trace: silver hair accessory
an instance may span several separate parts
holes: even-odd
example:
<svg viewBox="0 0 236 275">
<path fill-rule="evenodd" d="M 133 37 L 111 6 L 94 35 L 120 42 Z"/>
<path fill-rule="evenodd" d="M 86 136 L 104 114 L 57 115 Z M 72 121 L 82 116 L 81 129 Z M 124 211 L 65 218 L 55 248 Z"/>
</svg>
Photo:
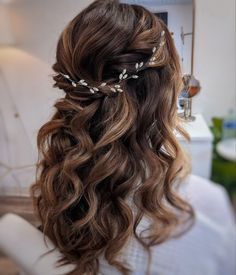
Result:
<svg viewBox="0 0 236 275">
<path fill-rule="evenodd" d="M 127 71 L 127 69 L 123 69 L 123 70 L 119 75 L 119 82 L 111 85 L 109 85 L 105 82 L 101 83 L 100 85 L 95 87 L 90 85 L 88 85 L 90 84 L 83 79 L 82 79 L 78 82 L 74 80 L 67 74 L 60 73 L 66 80 L 70 81 L 72 86 L 74 87 L 83 86 L 89 89 L 89 91 L 93 94 L 100 91 L 100 89 L 106 86 L 107 87 L 114 93 L 119 92 L 123 92 L 121 85 L 122 82 L 129 79 L 138 79 L 139 77 L 137 74 L 138 72 L 143 70 L 149 66 L 153 66 L 157 60 L 156 54 L 158 50 L 158 47 L 153 47 L 152 51 L 153 53 L 151 57 L 146 63 L 142 62 L 138 63 L 135 64 L 135 73 L 129 75 Z M 159 48 L 163 47 L 165 44 L 165 40 L 164 35 L 165 37 L 165 32 L 164 29 L 161 33 L 161 40 L 159 44 Z"/>
</svg>

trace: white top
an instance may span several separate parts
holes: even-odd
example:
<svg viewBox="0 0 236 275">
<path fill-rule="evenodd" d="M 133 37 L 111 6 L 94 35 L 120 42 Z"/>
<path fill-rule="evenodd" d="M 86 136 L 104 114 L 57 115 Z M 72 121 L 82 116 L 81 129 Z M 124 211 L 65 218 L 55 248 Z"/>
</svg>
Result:
<svg viewBox="0 0 236 275">
<path fill-rule="evenodd" d="M 151 275 L 236 275 L 236 269 L 235 263 L 236 255 L 236 233 L 235 218 L 228 197 L 224 188 L 205 179 L 192 175 L 182 186 L 181 192 L 182 196 L 190 202 L 195 210 L 196 216 L 195 224 L 191 230 L 177 239 L 173 239 L 152 248 L 152 256 Z M 136 241 L 132 241 L 121 257 L 127 260 L 135 271 L 131 274 L 140 275 L 145 274 L 147 263 L 147 255 L 143 248 Z M 110 275 L 120 274 L 117 270 L 110 266 L 105 261 L 101 261 L 101 274 Z"/>
<path fill-rule="evenodd" d="M 194 206 L 196 214 L 196 222 L 193 228 L 189 232 L 177 239 L 173 239 L 152 248 L 153 259 L 151 267 L 151 275 L 235 275 L 236 241 L 235 221 L 229 201 L 225 191 L 221 186 L 212 183 L 205 179 L 194 176 L 190 176 L 186 183 L 182 184 L 181 194 Z M 49 251 L 55 246 L 46 238 L 48 246 L 45 245 L 43 234 L 37 229 L 27 222 L 18 216 L 12 214 L 8 214 L 0 218 L 0 250 L 18 264 L 24 275 L 61 275 L 72 270 L 73 266 L 56 267 L 56 262 L 61 255 L 57 249 L 41 258 L 43 254 Z M 125 250 L 122 257 L 132 265 L 133 275 L 144 275 L 147 262 L 147 256 L 144 250 L 136 241 L 132 241 L 129 246 Z M 120 274 L 115 268 L 108 265 L 105 261 L 101 259 L 100 264 L 100 274 L 107 275 L 113 275 Z M 142 220 L 141 227 L 145 227 L 145 220 Z"/>
</svg>

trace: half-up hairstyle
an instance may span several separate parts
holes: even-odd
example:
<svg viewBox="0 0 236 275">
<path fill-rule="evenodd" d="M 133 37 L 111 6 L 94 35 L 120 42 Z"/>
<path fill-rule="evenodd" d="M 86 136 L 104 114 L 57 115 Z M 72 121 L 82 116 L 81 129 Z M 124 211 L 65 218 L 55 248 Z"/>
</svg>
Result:
<svg viewBox="0 0 236 275">
<path fill-rule="evenodd" d="M 104 256 L 108 263 L 116 268 L 123 274 L 128 274 L 131 270 L 128 265 L 120 261 L 118 256 L 131 238 L 135 238 L 150 254 L 150 247 L 161 243 L 174 236 L 177 228 L 193 219 L 193 212 L 191 207 L 177 195 L 176 185 L 182 181 L 189 172 L 188 162 L 176 138 L 176 131 L 186 136 L 178 124 L 176 105 L 178 95 L 181 85 L 181 74 L 179 60 L 171 35 L 164 23 L 153 14 L 141 6 L 124 4 L 114 0 L 99 0 L 94 2 L 73 19 L 61 34 L 57 48 L 55 65 L 53 65 L 55 86 L 65 92 L 65 97 L 58 99 L 54 106 L 56 110 L 51 119 L 39 129 L 37 140 L 39 155 L 36 180 L 31 189 L 35 207 L 42 225 L 42 230 L 54 243 L 62 254 L 61 264 L 75 263 L 75 270 L 69 274 L 97 274 L 99 270 L 99 257 Z M 165 44 L 158 48 L 155 62 L 140 72 L 138 78 L 123 80 L 122 93 L 113 93 L 105 85 L 99 93 L 92 94 L 86 86 L 74 87 L 62 74 L 68 75 L 75 81 L 84 80 L 95 87 L 104 82 L 111 85 L 116 82 L 119 75 L 125 68 L 128 74 L 133 74 L 136 63 L 147 62 L 152 55 L 154 47 L 160 44 L 160 33 L 165 30 Z M 150 219 L 150 226 L 143 235 L 137 229 L 143 217 Z"/>
</svg>

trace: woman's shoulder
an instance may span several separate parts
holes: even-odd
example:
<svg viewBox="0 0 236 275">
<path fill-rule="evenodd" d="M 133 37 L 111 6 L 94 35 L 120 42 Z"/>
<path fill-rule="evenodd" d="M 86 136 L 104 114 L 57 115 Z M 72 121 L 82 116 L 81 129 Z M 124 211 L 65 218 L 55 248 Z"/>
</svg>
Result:
<svg viewBox="0 0 236 275">
<path fill-rule="evenodd" d="M 179 192 L 181 196 L 191 204 L 195 211 L 201 214 L 210 219 L 216 223 L 225 225 L 235 223 L 235 215 L 229 197 L 225 188 L 221 185 L 213 182 L 207 179 L 194 175 L 190 175 L 180 186 Z"/>
<path fill-rule="evenodd" d="M 234 262 L 235 252 L 235 246 L 233 241 L 235 238 L 235 231 L 234 216 L 230 202 L 226 190 L 221 186 L 208 180 L 191 174 L 185 181 L 180 184 L 179 194 L 182 197 L 191 204 L 196 215 L 196 221 L 191 229 L 177 238 L 170 239 L 159 245 L 152 247 L 152 256 L 151 275 L 158 274 L 169 275 L 176 274 L 187 275 L 192 274 L 197 275 L 206 274 L 211 275 L 226 274 L 233 275 L 235 268 Z M 125 248 L 123 253 L 120 259 L 128 261 L 134 271 L 132 274 L 145 274 L 145 270 L 148 260 L 147 253 L 139 243 L 133 238 Z M 101 263 L 101 270 L 106 274 L 119 274 L 103 261 Z M 143 218 L 139 225 L 141 229 L 145 229 L 148 224 L 147 220 Z"/>
<path fill-rule="evenodd" d="M 236 237 L 235 215 L 228 195 L 224 187 L 209 180 L 191 174 L 180 186 L 180 195 L 193 207 L 195 214 L 195 221 L 193 227 L 178 238 L 171 239 L 160 245 L 153 248 L 154 258 L 154 266 L 163 267 L 162 274 L 198 274 L 207 274 L 211 275 L 226 274 L 235 274 L 235 266 L 234 261 L 236 249 L 235 241 Z M 170 258 L 175 259 L 170 265 Z M 174 272 L 170 273 L 171 268 L 178 273 Z"/>
</svg>

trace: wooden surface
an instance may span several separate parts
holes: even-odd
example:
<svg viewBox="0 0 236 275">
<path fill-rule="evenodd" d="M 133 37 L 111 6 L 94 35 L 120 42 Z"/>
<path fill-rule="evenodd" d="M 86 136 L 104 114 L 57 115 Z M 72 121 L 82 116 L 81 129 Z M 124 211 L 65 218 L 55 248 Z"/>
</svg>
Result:
<svg viewBox="0 0 236 275">
<path fill-rule="evenodd" d="M 33 210 L 32 201 L 30 197 L 14 196 L 0 196 L 0 217 L 7 213 L 14 213 L 21 216 L 22 217 L 32 224 L 36 226 L 39 224 L 36 217 L 35 216 Z M 18 267 L 9 259 L 2 254 L 0 252 L 0 275 L 18 275 L 19 273 Z"/>
<path fill-rule="evenodd" d="M 19 275 L 19 270 L 17 266 L 9 259 L 0 254 L 0 275 Z"/>
<path fill-rule="evenodd" d="M 35 225 L 38 223 L 36 216 L 34 214 L 33 208 L 32 201 L 30 197 L 14 196 L 0 196 L 0 216 L 2 216 L 7 213 L 14 213 L 21 216 L 22 217 L 31 223 Z"/>
</svg>

